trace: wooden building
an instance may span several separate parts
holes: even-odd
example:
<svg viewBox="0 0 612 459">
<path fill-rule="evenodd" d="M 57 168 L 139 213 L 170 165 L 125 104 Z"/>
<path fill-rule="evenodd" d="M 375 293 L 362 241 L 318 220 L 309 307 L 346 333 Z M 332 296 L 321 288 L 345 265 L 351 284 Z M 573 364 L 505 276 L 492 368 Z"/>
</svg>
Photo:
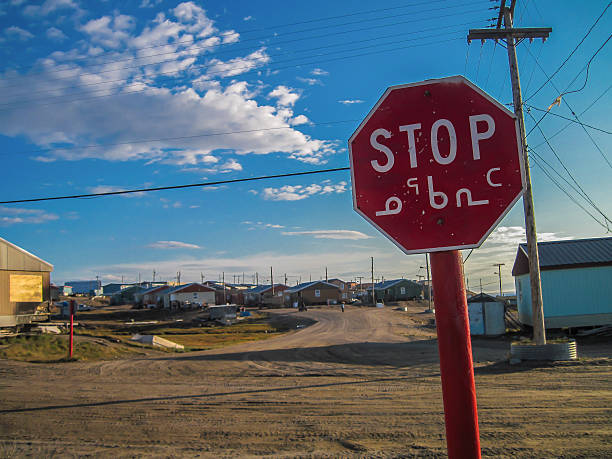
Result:
<svg viewBox="0 0 612 459">
<path fill-rule="evenodd" d="M 283 284 L 274 284 L 274 288 L 269 284 L 265 285 L 260 285 L 248 290 L 244 292 L 244 304 L 248 306 L 282 306 L 285 302 L 284 293 L 289 287 Z"/>
<path fill-rule="evenodd" d="M 351 298 L 352 294 L 351 286 L 355 283 L 346 282 L 338 278 L 328 280 L 329 284 L 330 283 L 337 286 L 340 290 L 341 294 L 341 300 L 346 301 Z"/>
<path fill-rule="evenodd" d="M 561 328 L 606 325 L 612 323 L 612 237 L 546 242 L 538 243 L 538 252 L 540 264 L 545 328 Z M 512 271 L 515 281 L 519 319 L 521 323 L 532 326 L 532 311 L 528 256 L 526 244 L 520 244 Z"/>
<path fill-rule="evenodd" d="M 323 281 L 314 281 L 296 285 L 295 287 L 289 288 L 285 291 L 285 297 L 287 302 L 292 305 L 297 304 L 297 305 L 338 304 L 341 300 L 341 291 L 339 287 L 333 284 Z"/>
<path fill-rule="evenodd" d="M 374 285 L 376 301 L 391 302 L 419 299 L 423 297 L 423 286 L 417 282 L 406 279 L 396 279 L 392 280 L 387 280 L 383 282 L 379 282 Z"/>
<path fill-rule="evenodd" d="M 212 305 L 216 305 L 216 291 L 214 288 L 197 283 L 190 283 L 190 284 L 179 286 L 169 291 L 164 294 L 164 306 L 167 308 L 183 307 L 197 305 L 197 306 Z"/>
<path fill-rule="evenodd" d="M 0 327 L 12 327 L 23 324 L 31 323 L 35 318 L 37 310 L 46 302 L 50 300 L 50 274 L 53 269 L 52 265 L 21 248 L 5 240 L 0 237 Z"/>
</svg>

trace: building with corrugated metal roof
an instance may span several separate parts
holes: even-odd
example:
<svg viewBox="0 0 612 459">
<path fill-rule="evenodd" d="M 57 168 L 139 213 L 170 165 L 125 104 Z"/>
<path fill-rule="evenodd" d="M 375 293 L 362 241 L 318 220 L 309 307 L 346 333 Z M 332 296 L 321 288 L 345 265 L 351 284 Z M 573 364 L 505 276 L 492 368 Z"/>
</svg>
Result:
<svg viewBox="0 0 612 459">
<path fill-rule="evenodd" d="M 612 238 L 585 239 L 547 242 L 538 243 L 538 252 L 540 264 L 545 328 L 566 328 L 612 324 Z M 532 311 L 527 244 L 520 244 L 512 271 L 515 281 L 519 319 L 522 324 L 532 325 Z"/>
<path fill-rule="evenodd" d="M 0 327 L 11 327 L 32 322 L 39 307 L 45 302 L 50 300 L 50 275 L 54 266 L 21 248 L 5 240 L 0 237 Z"/>
<path fill-rule="evenodd" d="M 331 304 L 338 304 L 341 300 L 341 291 L 339 287 L 333 284 L 323 281 L 313 281 L 300 284 L 285 290 L 285 298 L 288 303 L 302 305 Z"/>
<path fill-rule="evenodd" d="M 423 286 L 417 282 L 406 279 L 396 279 L 392 280 L 387 280 L 374 284 L 376 299 L 378 301 L 390 302 L 399 301 L 404 301 L 418 299 L 423 297 Z M 369 290 L 371 295 L 371 287 L 367 290 Z"/>
<path fill-rule="evenodd" d="M 283 284 L 275 284 L 273 289 L 271 284 L 263 284 L 244 291 L 243 298 L 244 304 L 250 306 L 259 306 L 263 305 L 280 306 L 284 304 L 283 292 L 289 287 Z"/>
</svg>

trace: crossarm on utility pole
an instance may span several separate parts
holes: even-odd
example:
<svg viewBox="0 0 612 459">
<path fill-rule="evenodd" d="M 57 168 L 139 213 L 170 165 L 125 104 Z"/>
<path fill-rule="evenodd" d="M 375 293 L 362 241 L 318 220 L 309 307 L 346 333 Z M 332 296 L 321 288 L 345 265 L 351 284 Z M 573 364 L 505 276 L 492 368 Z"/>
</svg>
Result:
<svg viewBox="0 0 612 459">
<path fill-rule="evenodd" d="M 509 38 L 520 39 L 524 38 L 533 39 L 539 38 L 546 40 L 552 31 L 552 28 L 507 28 L 505 29 L 470 29 L 467 38 L 469 43 L 472 40 L 484 40 L 488 39 L 499 40 L 504 40 Z"/>
</svg>

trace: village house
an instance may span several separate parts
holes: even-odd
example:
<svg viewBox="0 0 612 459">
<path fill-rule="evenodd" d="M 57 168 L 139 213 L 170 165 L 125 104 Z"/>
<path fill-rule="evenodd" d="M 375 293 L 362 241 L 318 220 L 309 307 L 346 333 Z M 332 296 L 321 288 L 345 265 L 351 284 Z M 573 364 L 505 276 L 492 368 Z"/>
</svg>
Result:
<svg viewBox="0 0 612 459">
<path fill-rule="evenodd" d="M 191 283 L 184 285 L 178 286 L 166 292 L 163 296 L 165 308 L 192 307 L 197 306 L 213 305 L 216 304 L 216 291 L 211 287 L 196 283 Z"/>
<path fill-rule="evenodd" d="M 542 242 L 538 243 L 538 251 L 541 274 L 544 319 L 546 328 L 560 328 L 605 325 L 612 324 L 612 237 L 604 238 Z M 520 243 L 512 271 L 515 281 L 519 319 L 521 323 L 533 326 L 528 256 L 526 244 Z"/>
<path fill-rule="evenodd" d="M 405 301 L 423 298 L 423 286 L 417 282 L 406 279 L 395 279 L 393 280 L 387 280 L 374 284 L 376 302 L 377 301 L 388 302 Z"/>
<path fill-rule="evenodd" d="M 274 284 L 274 287 L 269 284 L 254 287 L 244 292 L 244 304 L 248 306 L 281 306 L 285 305 L 285 299 L 283 294 L 289 287 L 283 284 Z"/>
<path fill-rule="evenodd" d="M 11 327 L 32 322 L 41 306 L 50 299 L 50 275 L 54 266 L 21 248 L 5 240 L 0 237 L 0 326 Z"/>
<path fill-rule="evenodd" d="M 328 280 L 328 283 L 335 285 L 340 289 L 341 295 L 341 300 L 346 301 L 351 298 L 351 283 L 344 282 L 343 280 L 336 278 Z"/>
<path fill-rule="evenodd" d="M 341 300 L 341 291 L 338 286 L 324 281 L 313 281 L 311 282 L 303 283 L 287 289 L 285 292 L 285 298 L 288 303 L 294 306 L 297 305 L 338 304 Z"/>
</svg>

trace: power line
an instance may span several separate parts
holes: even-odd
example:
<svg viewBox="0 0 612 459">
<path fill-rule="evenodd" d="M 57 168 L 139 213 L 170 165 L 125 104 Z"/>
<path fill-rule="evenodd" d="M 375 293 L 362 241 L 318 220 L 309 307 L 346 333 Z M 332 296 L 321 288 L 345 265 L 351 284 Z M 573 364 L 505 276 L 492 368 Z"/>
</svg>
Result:
<svg viewBox="0 0 612 459">
<path fill-rule="evenodd" d="M 592 62 L 597 55 L 605 46 L 612 37 L 612 35 L 609 35 L 608 38 L 593 55 L 589 60 L 586 65 L 586 75 L 584 83 L 579 89 L 570 91 L 564 91 L 559 97 L 566 96 L 564 95 L 580 92 L 585 88 L 589 78 L 589 72 L 590 66 Z M 577 76 L 572 80 L 568 86 L 568 88 L 575 82 L 578 77 L 582 72 L 582 69 Z"/>
<path fill-rule="evenodd" d="M 473 24 L 475 22 L 471 21 L 463 24 L 453 24 L 448 26 L 423 29 L 415 31 L 380 36 L 363 40 L 356 40 L 294 51 L 289 51 L 270 55 L 270 53 L 255 60 L 261 60 L 265 64 L 269 59 L 290 54 L 296 54 L 349 45 L 369 42 L 384 39 L 435 31 Z M 86 88 L 88 87 L 118 83 L 124 83 L 131 79 L 134 75 L 123 78 L 106 80 L 69 86 L 54 87 L 47 89 L 42 89 L 34 91 L 30 91 L 10 95 L 17 98 L 25 94 L 29 95 L 34 94 L 47 93 L 51 93 L 62 90 Z M 155 65 L 167 63 L 181 63 L 182 61 L 178 59 L 165 60 L 153 63 L 115 69 L 115 68 L 94 73 L 88 73 L 80 74 L 79 78 L 89 75 L 94 75 L 98 76 L 103 73 L 114 72 L 121 70 L 134 69 L 151 65 Z M 217 62 L 203 64 L 191 65 L 182 69 L 177 69 L 164 72 L 159 72 L 147 75 L 148 78 L 176 74 L 197 68 L 204 68 L 217 65 Z M 384 46 L 402 42 L 407 40 L 401 40 L 388 43 L 382 43 L 365 47 L 361 46 L 353 50 L 377 46 Z M 23 101 L 11 100 L 0 105 L 7 105 L 19 102 L 20 103 L 42 100 L 44 99 L 36 98 Z M 315 38 L 324 38 L 334 35 L 342 34 L 347 32 L 339 32 L 319 36 Z M 222 75 L 226 71 L 220 70 L 221 71 L 208 73 L 208 75 Z M 419 38 L 433 38 L 441 34 L 435 34 Z M 76 94 L 63 94 L 57 97 L 71 96 Z M 67 78 L 56 78 L 54 82 L 65 79 Z M 6 88 L 13 86 L 3 86 L 0 90 Z M 345 52 L 348 50 L 340 50 L 335 52 Z M 304 41 L 302 39 L 290 41 Z M 190 58 L 187 55 L 185 59 Z M 242 68 L 236 68 L 237 71 Z"/>
<path fill-rule="evenodd" d="M 272 30 L 279 28 L 311 23 L 320 22 L 371 13 L 401 9 L 436 3 L 444 2 L 444 0 L 434 0 L 400 6 L 375 9 L 327 17 L 276 25 L 265 28 L 254 29 L 239 31 L 231 31 L 219 33 L 219 37 L 232 36 L 236 34 L 240 35 L 254 32 Z M 193 43 L 193 38 L 185 40 L 181 40 L 170 43 L 131 48 L 130 50 L 136 52 L 149 49 L 161 48 L 176 45 L 187 45 Z M 242 43 L 249 41 L 258 41 L 269 38 L 276 38 L 279 34 L 273 34 L 268 36 L 253 38 L 239 41 Z M 92 56 L 79 56 L 68 60 L 72 62 L 92 59 Z M 97 59 L 106 55 L 114 54 L 116 51 L 108 51 L 93 57 Z M 102 65 L 109 63 L 123 62 L 125 60 L 114 60 L 92 65 Z M 353 23 L 368 22 L 380 19 L 378 18 L 369 18 Z M 21 66 L 12 68 L 17 70 L 22 69 L 34 68 L 34 66 Z M 285 33 L 285 35 L 305 32 L 302 30 Z M 21 76 L 17 76 L 0 79 L 5 80 L 17 78 L 21 78 Z M 221 43 L 220 45 L 230 45 L 235 43 Z M 144 58 L 152 57 L 152 55 L 139 57 Z M 29 74 L 28 76 L 47 72 Z M 454 7 L 446 7 L 440 9 L 448 9 Z M 202 37 L 207 40 L 212 37 Z M 313 29 L 306 29 L 305 31 L 310 31 Z M 71 69 L 60 70 L 62 71 L 71 70 Z M 219 45 L 212 45 L 211 48 Z M 477 4 L 477 1 L 471 4 Z M 466 6 L 464 4 L 457 6 Z M 434 12 L 439 9 L 433 9 Z M 395 15 L 391 17 L 396 17 L 399 15 Z"/>
<path fill-rule="evenodd" d="M 528 109 L 533 110 L 540 112 L 547 112 L 551 115 L 571 122 L 603 133 L 608 134 L 612 134 L 612 131 L 608 131 L 585 123 L 583 123 L 576 119 L 573 119 L 551 112 L 548 110 L 536 107 L 529 104 L 524 104 Z"/>
<path fill-rule="evenodd" d="M 612 85 L 609 85 L 602 93 L 583 110 L 580 114 L 581 117 L 584 113 L 585 113 L 597 103 L 601 98 L 605 96 L 610 89 L 612 89 Z M 555 137 L 569 127 L 572 123 L 570 123 L 572 122 L 568 123 L 549 137 L 549 140 Z M 540 146 L 545 144 L 547 142 L 542 142 L 536 146 L 536 148 Z"/>
<path fill-rule="evenodd" d="M 538 161 L 537 159 L 532 157 L 534 164 L 539 167 L 542 171 L 562 192 L 568 196 L 568 198 L 578 206 L 596 222 L 601 226 L 607 230 L 609 230 L 607 226 L 601 222 L 577 201 L 574 197 L 570 195 L 568 191 L 559 184 Z"/>
<path fill-rule="evenodd" d="M 545 141 L 548 146 L 553 154 L 557 159 L 567 174 L 570 178 L 580 190 L 584 198 L 599 214 L 603 216 L 606 221 L 612 222 L 599 208 L 582 187 L 578 182 L 573 175 L 566 166 L 548 140 L 540 127 L 537 127 Z M 528 113 L 532 118 L 535 122 L 535 118 L 528 111 Z"/>
<path fill-rule="evenodd" d="M 599 21 L 603 16 L 606 12 L 612 3 L 612 1 L 607 4 L 607 5 L 603 11 L 589 29 L 585 35 L 581 40 L 575 47 L 567 57 L 553 73 L 547 79 L 537 90 L 524 100 L 524 103 L 528 101 L 536 95 L 542 88 L 546 86 L 551 79 L 560 71 L 590 34 Z"/>
<path fill-rule="evenodd" d="M 356 54 L 347 56 L 343 56 L 306 62 L 301 62 L 297 64 L 290 65 L 272 68 L 269 70 L 279 70 L 323 63 L 349 59 L 370 55 L 408 49 L 425 46 L 440 44 L 462 39 L 463 35 L 452 38 L 408 46 L 404 46 Z M 0 111 L 13 109 L 28 108 L 35 106 L 45 106 L 89 100 L 118 96 L 122 96 L 145 92 L 149 90 L 159 88 L 148 87 L 131 91 L 126 91 L 119 93 L 107 94 L 95 96 L 50 102 L 42 104 L 26 105 L 20 105 L 6 106 L 2 107 L 0 103 Z M 258 69 L 251 67 L 244 67 L 245 71 L 242 74 L 251 72 Z M 410 41 L 415 41 L 420 39 L 410 39 L 396 42 L 395 43 Z M 284 62 L 293 61 L 297 59 L 290 59 Z M 96 92 L 107 91 L 107 88 Z M 336 54 L 336 53 L 328 53 L 323 55 Z"/>
<path fill-rule="evenodd" d="M 165 137 L 149 139 L 142 139 L 110 143 L 104 143 L 84 145 L 77 145 L 62 147 L 56 147 L 22 151 L 14 153 L 15 155 L 50 152 L 50 151 L 81 150 L 95 148 L 126 145 L 146 143 L 151 143 L 164 141 L 185 140 L 207 137 L 231 135 L 287 129 L 294 129 L 294 126 L 279 126 L 281 127 L 263 128 L 246 130 L 219 132 L 211 132 L 186 136 Z M 360 122 L 360 119 L 352 119 L 348 120 L 343 120 L 315 123 L 311 123 L 310 126 L 320 126 L 338 124 L 352 122 Z"/>
<path fill-rule="evenodd" d="M 349 170 L 349 167 L 341 167 L 335 168 L 320 170 L 261 176 L 228 180 L 169 186 L 115 191 L 75 195 L 36 198 L 4 201 L 0 201 L 0 204 L 9 204 L 58 200 L 82 198 L 90 198 L 114 195 L 119 195 L 148 192 L 179 189 L 195 187 L 203 187 L 234 183 L 272 179 L 277 178 L 318 174 Z"/>
<path fill-rule="evenodd" d="M 432 8 L 425 11 L 413 13 L 413 12 L 349 22 L 338 24 L 334 24 L 334 28 L 367 22 L 369 24 L 367 28 L 360 28 L 347 31 L 329 32 L 324 35 L 309 37 L 304 37 L 293 40 L 287 40 L 276 44 L 283 44 L 310 39 L 323 38 L 330 36 L 389 27 L 411 23 L 444 18 L 452 15 L 450 14 L 423 18 L 413 19 L 407 21 L 378 25 L 372 25 L 372 21 L 377 21 L 389 19 L 393 19 L 404 16 L 463 7 L 467 5 L 464 4 L 456 6 L 449 6 L 437 8 Z M 320 30 L 327 29 L 331 26 L 324 26 L 278 34 L 241 40 L 240 43 L 253 42 L 261 43 L 262 40 L 275 39 L 279 37 Z M 88 67 L 95 67 L 114 63 L 131 61 L 141 59 L 145 59 L 170 54 L 175 54 L 179 51 L 174 51 L 145 56 L 108 61 L 97 64 L 92 64 Z M 174 62 L 174 58 L 166 61 L 161 61 L 116 69 L 87 73 L 84 75 L 95 75 L 125 69 L 136 68 L 170 62 Z M 204 49 L 212 49 L 221 46 L 229 46 L 236 43 L 224 43 L 220 44 L 199 46 L 195 45 L 190 46 L 187 50 Z M 83 69 L 80 67 L 72 67 L 68 69 L 59 69 L 48 72 L 41 72 L 25 76 L 45 74 L 56 72 L 63 72 Z M 454 16 L 482 11 L 482 9 L 477 9 L 451 14 Z M 157 45 L 160 47 L 175 46 L 178 42 L 174 43 L 167 43 L 163 45 Z M 226 52 L 228 51 L 219 51 L 216 53 L 211 53 L 212 55 Z M 22 75 L 15 77 L 10 77 L 10 79 L 25 77 Z M 56 78 L 61 79 L 71 78 L 71 76 Z M 245 48 L 235 50 L 231 52 L 245 50 Z M 5 87 L 13 87 L 18 85 L 2 86 Z M 472 3 L 467 6 L 475 5 L 477 3 Z M 246 50 L 254 48 L 250 47 Z"/>
</svg>

